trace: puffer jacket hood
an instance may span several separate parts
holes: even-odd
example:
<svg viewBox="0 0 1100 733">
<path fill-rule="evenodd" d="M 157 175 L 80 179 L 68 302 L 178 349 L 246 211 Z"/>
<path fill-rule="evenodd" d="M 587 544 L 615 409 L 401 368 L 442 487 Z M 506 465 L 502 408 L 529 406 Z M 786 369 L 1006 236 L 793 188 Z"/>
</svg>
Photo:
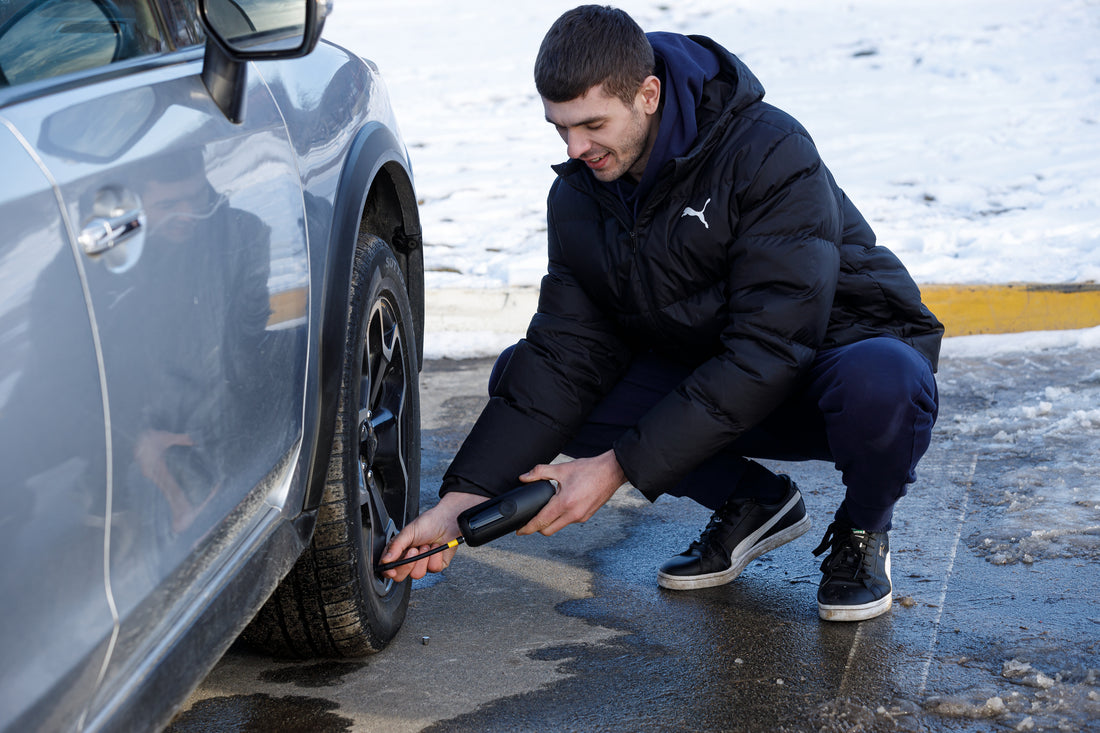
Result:
<svg viewBox="0 0 1100 733">
<path fill-rule="evenodd" d="M 602 184 L 616 191 L 635 215 L 667 163 L 685 155 L 693 148 L 701 145 L 706 135 L 700 135 L 700 123 L 712 127 L 718 115 L 724 111 L 732 114 L 764 98 L 764 89 L 760 81 L 742 61 L 708 38 L 664 32 L 647 33 L 657 61 L 657 72 L 662 81 L 661 119 L 658 135 L 641 181 L 636 186 L 620 180 Z M 722 74 L 723 80 L 719 93 L 706 93 L 706 84 Z M 583 168 L 579 161 L 570 161 L 575 167 Z"/>
<path fill-rule="evenodd" d="M 722 130 L 729 120 L 764 99 L 765 91 L 761 82 L 742 60 L 706 36 L 686 36 L 692 43 L 714 56 L 719 65 L 719 72 L 712 78 L 696 111 L 698 133 L 693 145 L 684 155 L 693 152 L 699 153 L 717 143 Z M 680 165 L 691 164 L 691 160 L 684 160 Z"/>
<path fill-rule="evenodd" d="M 699 44 L 683 35 L 661 32 L 646 34 L 653 49 L 657 66 L 656 72 L 661 81 L 661 117 L 657 135 L 645 172 L 636 186 L 621 179 L 606 184 L 614 189 L 635 212 L 639 202 L 643 201 L 657 179 L 660 170 L 670 159 L 684 155 L 697 139 L 698 133 L 696 110 L 702 101 L 705 84 L 719 73 L 719 61 L 715 55 Z"/>
</svg>

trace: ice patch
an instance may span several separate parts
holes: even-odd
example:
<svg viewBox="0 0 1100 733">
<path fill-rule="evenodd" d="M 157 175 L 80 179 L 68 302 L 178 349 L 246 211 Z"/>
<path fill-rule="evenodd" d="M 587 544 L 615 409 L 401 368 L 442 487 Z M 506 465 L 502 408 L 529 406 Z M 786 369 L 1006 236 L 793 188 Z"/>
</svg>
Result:
<svg viewBox="0 0 1100 733">
<path fill-rule="evenodd" d="M 1002 676 L 1008 678 L 1013 678 L 1022 676 L 1032 669 L 1030 663 L 1024 662 L 1014 658 L 1003 663 L 1002 668 Z"/>
<path fill-rule="evenodd" d="M 812 711 L 810 719 L 812 730 L 824 733 L 845 733 L 859 731 L 926 731 L 920 720 L 922 711 L 919 705 L 911 701 L 902 699 L 892 700 L 873 707 L 853 698 L 839 698 L 822 704 Z M 776 729 L 777 733 L 791 733 L 806 730 L 805 726 L 799 725 L 792 729 L 780 724 Z"/>
<path fill-rule="evenodd" d="M 968 542 L 976 553 L 996 565 L 1031 564 L 1055 558 L 1100 561 L 1100 467 L 1094 459 L 1096 432 L 1100 425 L 1100 379 L 1096 379 L 1095 357 L 1083 352 L 1053 350 L 1018 354 L 1000 353 L 963 362 L 970 364 L 956 378 L 940 382 L 941 401 L 964 400 L 953 421 L 943 421 L 936 427 L 936 437 L 962 450 L 978 452 L 982 462 L 1004 465 L 986 473 L 995 483 L 986 494 L 989 505 L 1002 509 L 970 536 Z M 1053 384 L 1048 377 L 1052 364 L 1072 365 L 1080 376 L 1066 383 Z"/>
<path fill-rule="evenodd" d="M 1003 715 L 1007 709 L 1002 698 L 989 692 L 986 688 L 975 688 L 953 696 L 933 697 L 926 702 L 926 708 L 931 712 L 944 716 L 974 719 L 991 718 Z"/>
<path fill-rule="evenodd" d="M 1064 669 L 1056 671 L 1045 671 L 1022 659 L 1013 658 L 1002 662 L 1000 676 L 993 676 L 990 683 L 967 688 L 957 693 L 931 697 L 925 701 L 924 708 L 931 713 L 947 717 L 970 719 L 992 719 L 1009 729 L 1022 731 L 1037 730 L 1091 730 L 1090 725 L 1100 718 L 1100 669 Z"/>
<path fill-rule="evenodd" d="M 1049 386 L 1044 391 L 1045 397 L 1049 400 L 1056 400 L 1065 396 L 1071 393 L 1070 389 L 1066 387 L 1061 387 Z"/>
<path fill-rule="evenodd" d="M 1037 407 L 1030 407 L 1026 406 L 1022 408 L 1023 413 L 1025 417 L 1032 418 L 1049 415 L 1053 408 L 1053 404 L 1050 402 L 1041 401 Z"/>
<path fill-rule="evenodd" d="M 1032 669 L 1031 664 L 1014 658 L 1005 662 L 1002 668 L 1002 676 L 1019 684 L 1042 689 L 1049 689 L 1056 684 L 1056 680 L 1040 671 Z"/>
</svg>

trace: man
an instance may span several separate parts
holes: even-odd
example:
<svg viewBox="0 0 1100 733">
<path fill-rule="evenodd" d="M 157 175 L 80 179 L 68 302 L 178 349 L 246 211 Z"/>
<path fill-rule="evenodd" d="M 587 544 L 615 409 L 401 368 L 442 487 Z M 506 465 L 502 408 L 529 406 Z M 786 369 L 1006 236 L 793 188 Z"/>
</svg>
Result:
<svg viewBox="0 0 1100 733">
<path fill-rule="evenodd" d="M 805 130 L 790 116 L 763 102 L 763 87 L 741 61 L 708 38 L 644 32 L 624 13 L 612 8 L 585 5 L 563 14 L 544 37 L 534 70 L 547 117 L 567 144 L 568 162 L 559 166 L 548 200 L 549 267 L 527 337 L 500 357 L 490 381 L 491 399 L 445 475 L 440 502 L 401 532 L 387 549 L 383 562 L 430 550 L 459 535 L 455 519 L 462 510 L 523 481 L 553 479 L 559 492 L 518 534 L 553 533 L 572 522 L 584 522 L 627 481 L 653 501 L 662 493 L 690 497 L 715 511 L 699 540 L 660 567 L 658 584 L 681 591 L 731 582 L 752 559 L 804 534 L 810 525 L 798 487 L 745 457 L 831 460 L 842 473 L 846 494 L 816 554 L 827 551 L 817 600 L 822 619 L 862 621 L 891 607 L 888 534 L 893 510 L 928 445 L 938 406 L 934 375 L 943 327 L 921 303 L 919 291 L 900 262 L 876 242 L 865 220 L 837 186 Z M 454 555 L 452 549 L 387 572 L 394 579 L 441 571 Z M 546 465 L 559 451 L 577 460 Z"/>
</svg>

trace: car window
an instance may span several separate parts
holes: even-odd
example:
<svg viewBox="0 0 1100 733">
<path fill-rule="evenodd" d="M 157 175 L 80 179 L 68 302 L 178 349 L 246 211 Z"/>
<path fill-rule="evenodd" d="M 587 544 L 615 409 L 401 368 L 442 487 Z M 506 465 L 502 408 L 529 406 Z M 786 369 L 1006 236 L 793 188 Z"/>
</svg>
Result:
<svg viewBox="0 0 1100 733">
<path fill-rule="evenodd" d="M 73 72 L 97 68 L 120 61 L 167 50 L 167 45 L 149 0 L 10 0 L 0 3 L 0 86 L 22 84 Z"/>
</svg>

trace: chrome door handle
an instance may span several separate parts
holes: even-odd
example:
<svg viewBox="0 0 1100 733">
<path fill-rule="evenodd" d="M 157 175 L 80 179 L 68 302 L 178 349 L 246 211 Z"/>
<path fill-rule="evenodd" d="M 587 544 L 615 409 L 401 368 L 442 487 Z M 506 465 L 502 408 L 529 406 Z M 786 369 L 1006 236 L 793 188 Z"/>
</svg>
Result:
<svg viewBox="0 0 1100 733">
<path fill-rule="evenodd" d="M 136 209 L 111 217 L 96 217 L 88 222 L 78 236 L 78 241 L 85 253 L 90 256 L 101 254 L 121 243 L 141 229 L 145 223 L 145 216 L 143 210 Z"/>
</svg>

